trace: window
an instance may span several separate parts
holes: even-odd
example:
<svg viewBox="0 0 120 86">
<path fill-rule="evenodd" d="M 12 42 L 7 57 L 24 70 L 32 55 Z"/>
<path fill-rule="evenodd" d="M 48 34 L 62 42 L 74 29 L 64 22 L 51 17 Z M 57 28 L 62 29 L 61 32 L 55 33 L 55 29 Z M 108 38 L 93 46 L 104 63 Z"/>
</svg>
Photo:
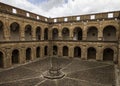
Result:
<svg viewBox="0 0 120 86">
<path fill-rule="evenodd" d="M 54 22 L 57 22 L 57 19 L 54 19 Z"/>
<path fill-rule="evenodd" d="M 76 20 L 79 21 L 80 19 L 80 17 L 76 17 Z"/>
<path fill-rule="evenodd" d="M 64 21 L 67 22 L 68 20 L 68 18 L 64 18 Z"/>
<path fill-rule="evenodd" d="M 47 18 L 45 18 L 45 21 L 47 21 Z"/>
<path fill-rule="evenodd" d="M 108 18 L 113 18 L 113 13 L 108 13 Z"/>
<path fill-rule="evenodd" d="M 90 18 L 91 19 L 95 19 L 95 15 L 91 15 Z"/>
<path fill-rule="evenodd" d="M 16 14 L 17 13 L 16 8 L 15 10 L 13 7 L 12 12 Z"/>
<path fill-rule="evenodd" d="M 30 17 L 30 14 L 28 13 L 25 14 L 27 15 L 25 16 Z"/>
<path fill-rule="evenodd" d="M 39 18 L 41 17 L 37 16 L 37 20 L 41 19 Z"/>
</svg>

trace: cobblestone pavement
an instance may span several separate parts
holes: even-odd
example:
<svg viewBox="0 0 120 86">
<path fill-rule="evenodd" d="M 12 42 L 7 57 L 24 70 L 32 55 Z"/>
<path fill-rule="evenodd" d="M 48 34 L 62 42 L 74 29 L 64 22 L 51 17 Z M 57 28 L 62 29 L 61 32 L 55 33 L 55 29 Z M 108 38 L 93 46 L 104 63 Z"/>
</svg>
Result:
<svg viewBox="0 0 120 86">
<path fill-rule="evenodd" d="M 61 70 L 65 73 L 65 77 L 61 79 L 56 79 L 52 80 L 44 78 L 42 75 L 46 70 L 50 68 L 50 59 L 48 58 L 40 60 L 39 60 L 35 62 L 24 65 L 18 67 L 3 71 L 0 72 L 0 86 L 115 86 L 115 81 L 114 68 L 114 64 L 110 63 L 93 61 L 85 61 L 81 60 L 78 58 L 71 59 L 63 58 L 57 58 L 57 64 L 59 64 L 60 65 L 62 69 Z"/>
</svg>

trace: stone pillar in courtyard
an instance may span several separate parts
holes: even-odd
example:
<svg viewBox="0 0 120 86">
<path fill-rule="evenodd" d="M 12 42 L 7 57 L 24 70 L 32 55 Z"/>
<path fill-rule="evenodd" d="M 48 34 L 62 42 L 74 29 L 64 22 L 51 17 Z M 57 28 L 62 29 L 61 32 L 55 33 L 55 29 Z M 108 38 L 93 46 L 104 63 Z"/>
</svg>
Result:
<svg viewBox="0 0 120 86">
<path fill-rule="evenodd" d="M 20 62 L 19 60 L 20 63 L 25 63 L 26 61 L 26 57 L 25 52 L 26 52 L 24 47 L 22 47 L 20 51 L 20 57 L 19 55 L 20 59 L 19 58 Z"/>
<path fill-rule="evenodd" d="M 10 31 L 9 20 L 6 19 L 5 22 L 5 24 L 3 28 L 4 32 L 5 41 L 9 41 L 10 39 Z"/>
<path fill-rule="evenodd" d="M 11 58 L 12 60 L 10 52 L 11 51 L 10 48 L 6 48 L 6 55 L 4 57 L 4 68 L 7 68 L 12 66 L 12 61 Z"/>
<path fill-rule="evenodd" d="M 81 53 L 81 59 L 86 60 L 87 60 L 87 52 L 86 45 L 83 45 Z"/>
<path fill-rule="evenodd" d="M 97 49 L 96 56 L 96 60 L 98 61 L 102 61 L 103 60 L 103 56 L 102 51 L 103 53 L 102 49 L 102 45 L 99 45 Z"/>
</svg>

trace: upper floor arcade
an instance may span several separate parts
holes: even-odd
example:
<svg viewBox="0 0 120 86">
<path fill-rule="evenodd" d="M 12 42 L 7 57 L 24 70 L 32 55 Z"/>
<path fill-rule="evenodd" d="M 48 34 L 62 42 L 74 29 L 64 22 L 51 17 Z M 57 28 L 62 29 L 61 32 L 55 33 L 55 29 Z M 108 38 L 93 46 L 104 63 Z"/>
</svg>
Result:
<svg viewBox="0 0 120 86">
<path fill-rule="evenodd" d="M 31 41 L 50 40 L 61 40 L 83 41 L 117 41 L 119 38 L 120 20 L 120 11 L 109 12 L 93 14 L 84 15 L 70 16 L 55 18 L 49 18 L 32 13 L 18 8 L 1 3 L 0 4 L 0 41 Z"/>
</svg>

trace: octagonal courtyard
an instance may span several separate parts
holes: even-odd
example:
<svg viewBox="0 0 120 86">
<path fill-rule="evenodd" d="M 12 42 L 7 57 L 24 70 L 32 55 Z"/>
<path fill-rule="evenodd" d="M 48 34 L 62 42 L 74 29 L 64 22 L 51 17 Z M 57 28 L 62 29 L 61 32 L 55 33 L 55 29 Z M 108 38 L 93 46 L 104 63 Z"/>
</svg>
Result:
<svg viewBox="0 0 120 86">
<path fill-rule="evenodd" d="M 57 63 L 55 64 L 59 64 L 60 68 L 61 66 L 61 71 L 65 73 L 65 75 L 63 78 L 59 79 L 47 79 L 43 77 L 43 73 L 49 69 L 51 65 L 50 60 L 50 58 L 38 59 L 37 61 L 33 62 L 28 62 L 27 64 L 14 66 L 13 68 L 5 69 L 3 70 L 2 68 L 0 71 L 0 86 L 115 86 L 115 81 L 114 64 L 110 62 L 105 62 L 89 60 L 89 61 L 79 59 L 79 58 L 70 59 L 72 58 L 66 58 L 58 57 L 60 58 L 56 58 Z"/>
</svg>

